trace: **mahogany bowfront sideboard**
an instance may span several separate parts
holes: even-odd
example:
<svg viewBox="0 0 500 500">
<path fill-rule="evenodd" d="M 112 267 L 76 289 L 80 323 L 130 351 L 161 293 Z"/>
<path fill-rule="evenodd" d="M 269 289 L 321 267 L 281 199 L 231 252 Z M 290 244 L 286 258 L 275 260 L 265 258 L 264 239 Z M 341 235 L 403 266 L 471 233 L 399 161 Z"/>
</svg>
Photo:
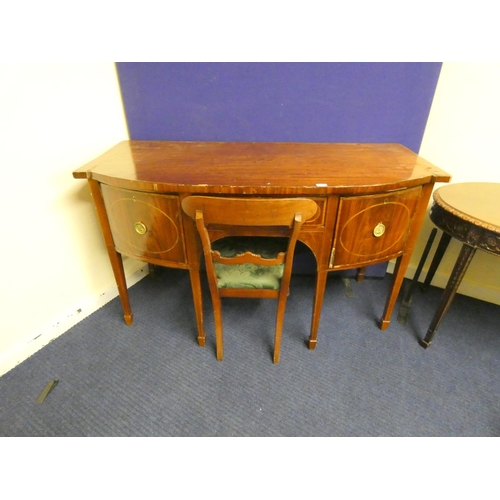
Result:
<svg viewBox="0 0 500 500">
<path fill-rule="evenodd" d="M 400 144 L 191 142 L 141 141 L 130 140 L 119 143 L 103 155 L 73 172 L 74 177 L 88 181 L 117 285 L 126 323 L 130 325 L 133 320 L 121 255 L 129 256 L 154 265 L 185 269 L 189 271 L 198 331 L 198 344 L 205 345 L 200 274 L 201 244 L 193 220 L 181 211 L 182 198 L 192 195 L 216 195 L 264 197 L 305 197 L 313 199 L 319 207 L 317 214 L 303 225 L 299 238 L 314 254 L 317 266 L 315 293 L 309 342 L 309 349 L 315 349 L 326 281 L 329 272 L 357 268 L 397 259 L 380 324 L 382 330 L 387 329 L 435 182 L 449 182 L 451 176 Z M 267 228 L 253 228 L 253 234 L 270 235 Z"/>
</svg>

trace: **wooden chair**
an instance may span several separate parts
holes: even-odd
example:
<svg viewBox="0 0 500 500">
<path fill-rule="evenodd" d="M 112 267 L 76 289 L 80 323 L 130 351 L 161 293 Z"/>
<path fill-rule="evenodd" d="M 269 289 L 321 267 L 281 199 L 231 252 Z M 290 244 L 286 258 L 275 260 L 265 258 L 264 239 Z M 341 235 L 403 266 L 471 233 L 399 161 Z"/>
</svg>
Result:
<svg viewBox="0 0 500 500">
<path fill-rule="evenodd" d="M 223 359 L 223 343 L 221 305 L 221 297 L 265 298 L 278 299 L 273 359 L 274 363 L 279 363 L 282 328 L 291 275 L 294 250 L 302 223 L 314 216 L 319 206 L 312 200 L 301 198 L 239 198 L 200 196 L 190 196 L 182 200 L 182 209 L 195 221 L 202 243 L 209 286 L 213 304 L 216 336 L 216 356 L 219 361 Z M 273 236 L 268 237 L 271 228 Z"/>
</svg>

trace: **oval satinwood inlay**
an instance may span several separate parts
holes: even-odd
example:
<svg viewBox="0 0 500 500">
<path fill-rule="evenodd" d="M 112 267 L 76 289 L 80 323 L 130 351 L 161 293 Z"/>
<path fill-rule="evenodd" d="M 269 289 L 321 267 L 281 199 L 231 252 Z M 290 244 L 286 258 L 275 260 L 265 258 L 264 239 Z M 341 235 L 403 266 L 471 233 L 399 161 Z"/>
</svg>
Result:
<svg viewBox="0 0 500 500">
<path fill-rule="evenodd" d="M 384 203 L 373 205 L 359 212 L 353 216 L 346 222 L 341 231 L 339 241 L 344 250 L 357 257 L 366 257 L 370 256 L 374 257 L 383 254 L 388 253 L 407 233 L 411 216 L 410 212 L 407 206 L 401 203 L 384 201 Z M 398 220 L 397 225 L 391 224 L 392 220 Z M 356 237 L 351 237 L 355 228 Z"/>
<path fill-rule="evenodd" d="M 136 249 L 142 251 L 147 249 L 148 253 L 155 254 L 162 254 L 170 251 L 179 243 L 179 232 L 176 224 L 168 214 L 151 204 L 143 201 L 132 198 L 122 198 L 115 201 L 111 207 L 111 211 L 113 211 L 129 213 L 132 219 L 140 222 L 133 223 L 133 231 L 126 231 L 124 226 L 118 225 L 115 229 L 118 234 L 127 244 Z"/>
</svg>

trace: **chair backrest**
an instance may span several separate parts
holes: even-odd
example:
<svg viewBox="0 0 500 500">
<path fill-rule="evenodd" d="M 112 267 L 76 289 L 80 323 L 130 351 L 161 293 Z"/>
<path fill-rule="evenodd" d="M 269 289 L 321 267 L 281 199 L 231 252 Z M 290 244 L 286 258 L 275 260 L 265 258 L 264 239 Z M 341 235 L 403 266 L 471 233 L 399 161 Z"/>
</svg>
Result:
<svg viewBox="0 0 500 500">
<path fill-rule="evenodd" d="M 182 201 L 182 208 L 188 215 L 194 219 L 200 235 L 207 264 L 207 270 L 213 272 L 212 263 L 207 260 L 213 260 L 222 263 L 251 263 L 259 265 L 275 265 L 285 262 L 285 275 L 290 273 L 293 254 L 302 223 L 314 216 L 319 208 L 313 200 L 302 198 L 242 198 L 199 196 L 189 196 Z M 221 235 L 220 231 L 216 231 L 216 235 L 211 237 L 210 233 L 207 227 L 211 225 L 218 227 L 227 225 L 229 229 L 225 231 L 224 235 L 231 235 L 231 227 L 252 226 L 280 226 L 288 228 L 287 234 L 289 238 L 286 253 L 281 252 L 273 259 L 264 258 L 251 252 L 246 252 L 231 258 L 221 256 L 219 252 L 212 250 L 211 241 Z"/>
<path fill-rule="evenodd" d="M 295 214 L 300 214 L 303 222 L 315 215 L 318 208 L 317 204 L 312 200 L 304 198 L 242 198 L 199 196 L 189 196 L 182 201 L 182 208 L 191 218 L 196 219 L 196 211 L 201 211 L 206 225 L 217 224 L 235 226 L 283 226 L 292 227 Z"/>
</svg>

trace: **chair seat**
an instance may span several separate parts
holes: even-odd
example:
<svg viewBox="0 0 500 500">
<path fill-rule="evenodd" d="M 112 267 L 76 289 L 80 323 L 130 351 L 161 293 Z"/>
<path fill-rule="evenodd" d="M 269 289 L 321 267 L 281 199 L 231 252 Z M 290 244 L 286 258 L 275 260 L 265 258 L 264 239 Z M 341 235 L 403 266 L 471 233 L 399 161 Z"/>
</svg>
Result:
<svg viewBox="0 0 500 500">
<path fill-rule="evenodd" d="M 248 263 L 236 265 L 232 264 L 228 265 L 215 262 L 214 265 L 218 281 L 217 284 L 218 288 L 236 288 L 267 289 L 276 290 L 280 288 L 280 283 L 284 270 L 284 264 L 269 266 L 259 265 Z M 234 257 L 249 251 L 269 259 L 276 258 L 279 253 L 287 251 L 287 238 L 247 237 L 227 237 L 213 242 L 212 249 L 217 251 L 224 257 Z"/>
<path fill-rule="evenodd" d="M 230 265 L 215 263 L 214 265 L 218 281 L 217 284 L 218 288 L 237 288 L 260 289 L 267 289 L 276 290 L 280 288 L 280 281 L 283 275 L 284 268 L 284 264 L 280 264 L 275 266 L 262 266 L 249 263 L 237 265 Z"/>
</svg>

